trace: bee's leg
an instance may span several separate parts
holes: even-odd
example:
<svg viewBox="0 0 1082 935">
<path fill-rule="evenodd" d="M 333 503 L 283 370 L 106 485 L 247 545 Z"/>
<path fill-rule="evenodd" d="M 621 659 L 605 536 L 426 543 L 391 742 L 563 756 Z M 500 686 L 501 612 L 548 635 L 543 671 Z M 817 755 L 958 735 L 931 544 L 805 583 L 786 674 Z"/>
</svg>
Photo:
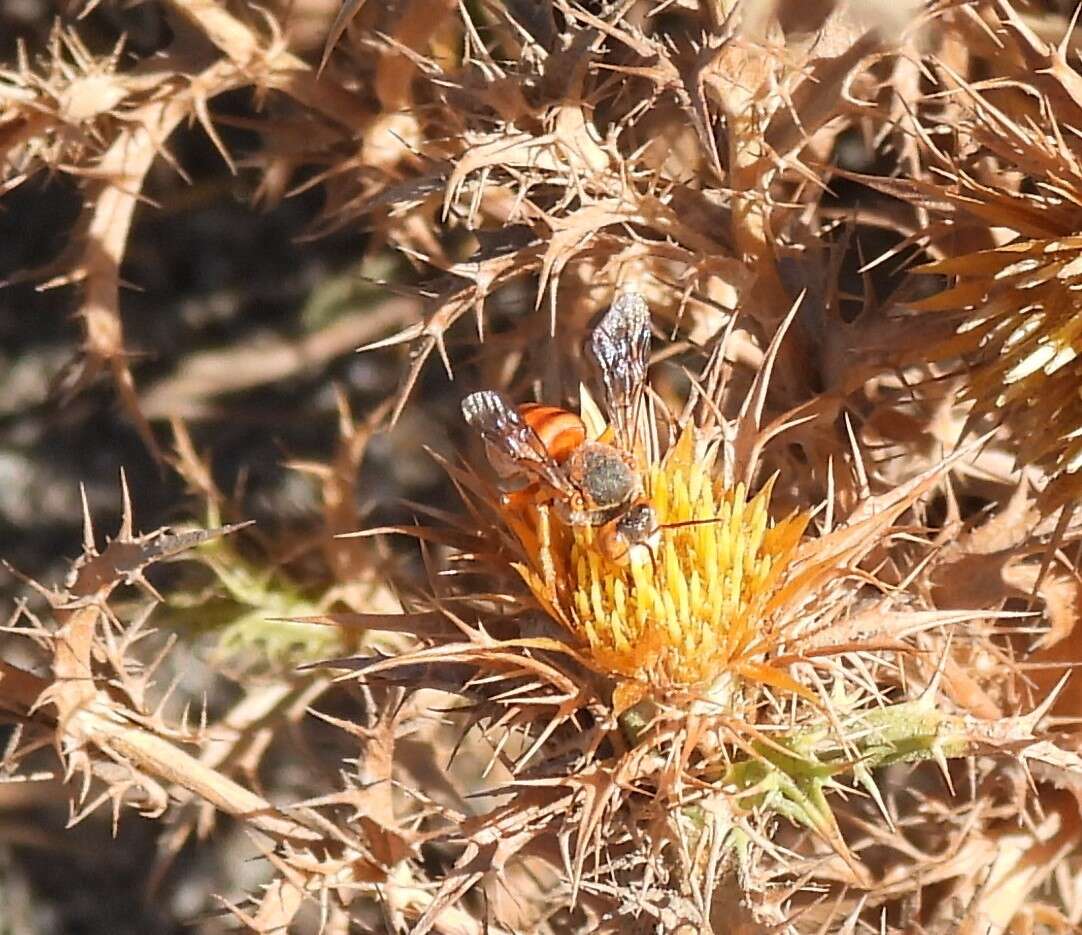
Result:
<svg viewBox="0 0 1082 935">
<path fill-rule="evenodd" d="M 627 565 L 630 561 L 631 543 L 626 537 L 617 533 L 615 527 L 618 520 L 612 520 L 598 530 L 595 540 L 600 548 L 601 553 L 612 563 L 622 567 Z"/>
<path fill-rule="evenodd" d="M 551 504 L 557 518 L 565 524 L 569 522 L 569 508 L 566 502 L 559 500 L 554 500 Z"/>
<path fill-rule="evenodd" d="M 537 484 L 532 484 L 519 489 L 504 492 L 501 498 L 503 506 L 508 510 L 525 517 L 536 503 L 538 498 Z"/>
<path fill-rule="evenodd" d="M 659 569 L 656 545 L 658 544 L 649 540 L 629 545 L 627 552 L 629 562 L 633 560 L 631 553 L 633 549 L 640 548 L 645 551 L 650 561 L 653 581 L 656 583 L 659 579 Z"/>
<path fill-rule="evenodd" d="M 537 521 L 537 484 L 522 489 L 503 493 L 500 499 L 501 510 L 505 522 L 514 534 L 528 557 L 533 560 L 539 551 L 538 538 L 536 531 Z"/>
<path fill-rule="evenodd" d="M 650 558 L 652 569 L 652 576 L 655 582 L 657 582 L 659 578 L 659 569 L 657 556 L 655 550 L 647 543 L 645 547 Z"/>
<path fill-rule="evenodd" d="M 552 531 L 550 523 L 550 510 L 548 506 L 539 505 L 537 509 L 538 516 L 537 533 L 538 540 L 537 557 L 541 568 L 542 578 L 551 594 L 559 593 L 561 580 L 556 564 L 552 540 Z"/>
</svg>

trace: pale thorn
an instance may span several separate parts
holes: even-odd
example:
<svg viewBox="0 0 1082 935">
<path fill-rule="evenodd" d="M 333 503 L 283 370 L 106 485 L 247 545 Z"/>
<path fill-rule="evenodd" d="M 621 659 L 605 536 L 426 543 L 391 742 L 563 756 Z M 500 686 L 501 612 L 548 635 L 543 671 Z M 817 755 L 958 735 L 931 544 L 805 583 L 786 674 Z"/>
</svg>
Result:
<svg viewBox="0 0 1082 935">
<path fill-rule="evenodd" d="M 1070 505 L 1065 505 L 1050 539 L 1048 547 L 1042 556 L 1042 561 L 1029 598 L 1029 606 L 1032 607 L 1034 601 L 1037 597 L 1047 575 L 1051 568 L 1052 562 L 1065 536 L 1071 520 L 1074 516 L 1075 508 Z"/>
<path fill-rule="evenodd" d="M 120 813 L 122 805 L 122 799 L 123 795 L 126 790 L 120 788 L 110 789 L 113 794 L 110 795 L 111 807 L 112 829 L 112 837 L 116 839 L 119 829 Z"/>
<path fill-rule="evenodd" d="M 1046 717 L 1065 688 L 1068 681 L 1073 673 L 1068 670 L 1050 691 L 1045 699 L 1030 713 L 1022 717 L 1021 722 L 1026 725 L 1032 735 L 1041 721 Z"/>
<path fill-rule="evenodd" d="M 882 795 L 870 772 L 864 764 L 857 762 L 854 766 L 854 777 L 861 785 L 870 797 L 892 833 L 896 833 L 897 829 L 895 822 L 890 814 Z"/>
<path fill-rule="evenodd" d="M 207 103 L 206 94 L 200 90 L 192 94 L 193 110 L 201 126 L 225 163 L 231 175 L 237 176 L 237 167 L 215 127 Z"/>
<path fill-rule="evenodd" d="M 251 931 L 259 931 L 263 926 L 252 916 L 244 912 L 236 905 L 225 898 L 217 895 L 214 897 L 231 916 Z"/>
<path fill-rule="evenodd" d="M 806 295 L 806 290 L 802 290 L 794 302 L 772 338 L 764 354 L 762 364 L 755 376 L 750 391 L 744 399 L 737 417 L 738 438 L 746 437 L 752 429 L 752 444 L 744 450 L 734 449 L 733 475 L 748 484 L 753 475 L 759 448 L 757 437 L 775 364 L 783 341 Z"/>
<path fill-rule="evenodd" d="M 424 333 L 426 325 L 422 322 L 417 322 L 386 338 L 380 339 L 355 348 L 355 353 L 365 353 L 370 351 L 382 349 L 413 341 Z"/>
<path fill-rule="evenodd" d="M 745 398 L 738 415 L 738 421 L 744 422 L 750 415 L 753 427 L 759 428 L 774 364 L 783 341 L 806 295 L 806 290 L 802 290 L 774 334 L 764 355 L 762 366 L 756 375 L 751 390 Z"/>
<path fill-rule="evenodd" d="M 1074 34 L 1079 18 L 1082 13 L 1082 4 L 1076 5 L 1066 30 L 1061 40 L 1056 49 L 1057 53 L 1065 63 L 1068 59 L 1070 47 L 1070 40 Z"/>
<path fill-rule="evenodd" d="M 714 405 L 710 407 L 718 411 L 728 385 L 730 372 L 725 366 L 726 354 L 739 315 L 731 312 L 720 340 L 716 342 L 711 352 L 707 363 L 701 373 L 701 389 L 699 380 L 692 379 L 692 386 Z M 677 421 L 685 425 L 693 416 L 696 403 L 696 393 L 690 393 L 682 413 Z M 719 412 L 716 417 L 719 422 L 723 421 Z"/>
<path fill-rule="evenodd" d="M 933 560 L 941 556 L 944 546 L 938 546 L 928 550 L 926 555 L 919 560 L 913 567 L 909 573 L 896 585 L 895 590 L 899 593 L 904 593 L 918 578 L 924 570 L 930 566 Z"/>
<path fill-rule="evenodd" d="M 83 762 L 81 766 L 82 774 L 82 781 L 78 796 L 78 802 L 85 803 L 89 795 L 92 781 L 92 771 L 89 757 L 83 748 L 78 752 Z"/>
<path fill-rule="evenodd" d="M 841 935 L 851 935 L 858 930 L 858 923 L 864 911 L 869 895 L 864 893 L 857 899 L 853 908 L 848 916 L 836 931 Z M 880 931 L 881 935 L 886 935 L 885 924 L 885 916 L 881 914 Z M 840 902 L 841 896 L 838 897 Z"/>
<path fill-rule="evenodd" d="M 949 771 L 949 764 L 946 756 L 941 747 L 938 743 L 933 743 L 931 750 L 932 758 L 939 769 L 950 794 L 953 798 L 955 794 L 955 789 Z"/>
<path fill-rule="evenodd" d="M 142 678 L 146 681 L 150 680 L 169 654 L 179 638 L 177 634 L 173 633 L 164 641 L 164 644 L 154 656 L 143 668 Z"/>
<path fill-rule="evenodd" d="M 1032 803 L 1043 821 L 1045 814 L 1040 799 L 1040 795 L 1028 761 L 1024 755 L 1018 758 L 1018 763 L 1021 768 L 1032 796 Z"/>
<path fill-rule="evenodd" d="M 55 608 L 64 606 L 65 598 L 69 596 L 66 592 L 62 594 L 56 592 L 24 574 L 4 559 L 0 559 L 0 568 L 4 569 L 21 583 L 29 587 L 49 603 L 50 607 Z"/>
<path fill-rule="evenodd" d="M 151 714 L 152 720 L 163 720 L 167 703 L 172 697 L 182 678 L 184 673 L 181 671 L 176 673 L 170 681 L 157 704 Z"/>
<path fill-rule="evenodd" d="M 80 482 L 79 487 L 82 506 L 83 534 L 83 545 L 84 553 L 91 556 L 97 555 L 93 525 L 85 484 Z"/>
<path fill-rule="evenodd" d="M 854 459 L 854 468 L 856 472 L 859 486 L 860 499 L 866 501 L 870 499 L 871 493 L 865 466 L 859 450 L 859 446 L 848 411 L 845 415 L 845 425 Z"/>
<path fill-rule="evenodd" d="M 202 737 L 206 736 L 208 728 L 208 700 L 206 690 L 202 695 L 202 703 L 200 707 L 199 720 L 198 736 Z"/>
<path fill-rule="evenodd" d="M 834 519 L 834 507 L 836 492 L 836 485 L 834 469 L 834 457 L 832 453 L 828 458 L 827 465 L 827 478 L 826 507 L 824 515 L 824 528 L 823 533 L 827 534 L 833 529 Z"/>
<path fill-rule="evenodd" d="M 125 469 L 121 466 L 120 473 L 120 478 L 122 501 L 122 513 L 121 526 L 115 539 L 122 542 L 132 542 L 133 510 Z"/>
<path fill-rule="evenodd" d="M 936 704 L 945 671 L 947 660 L 949 656 L 953 639 L 953 633 L 949 630 L 946 634 L 945 643 L 934 673 L 928 684 L 917 700 L 918 708 L 931 711 L 936 709 Z"/>
<path fill-rule="evenodd" d="M 157 589 L 147 580 L 140 569 L 130 573 L 125 576 L 127 584 L 137 586 L 158 603 L 165 603 L 165 599 Z"/>
<path fill-rule="evenodd" d="M 961 523 L 961 509 L 949 473 L 944 479 L 944 490 L 946 502 L 946 514 L 943 525 L 947 527 L 955 523 Z"/>
</svg>

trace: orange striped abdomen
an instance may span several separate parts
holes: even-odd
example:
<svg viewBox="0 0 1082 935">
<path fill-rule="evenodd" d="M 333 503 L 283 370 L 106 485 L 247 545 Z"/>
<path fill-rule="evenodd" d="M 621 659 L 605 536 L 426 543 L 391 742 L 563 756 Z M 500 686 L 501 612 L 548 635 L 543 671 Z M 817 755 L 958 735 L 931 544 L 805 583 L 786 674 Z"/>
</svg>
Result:
<svg viewBox="0 0 1082 935">
<path fill-rule="evenodd" d="M 528 403 L 519 407 L 519 411 L 526 423 L 537 433 L 549 454 L 558 463 L 562 463 L 574 451 L 584 443 L 586 436 L 585 427 L 580 417 L 562 408 L 540 404 Z"/>
</svg>

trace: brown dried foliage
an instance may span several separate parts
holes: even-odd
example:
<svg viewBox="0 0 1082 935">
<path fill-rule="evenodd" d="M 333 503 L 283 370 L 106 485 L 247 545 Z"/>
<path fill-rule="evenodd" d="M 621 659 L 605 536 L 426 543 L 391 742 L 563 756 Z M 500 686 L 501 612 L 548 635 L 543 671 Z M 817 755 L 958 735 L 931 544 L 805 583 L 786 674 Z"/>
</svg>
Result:
<svg viewBox="0 0 1082 935">
<path fill-rule="evenodd" d="M 13 727 L 1 774 L 63 783 L 76 821 L 105 804 L 162 820 L 156 882 L 187 845 L 212 847 L 227 817 L 251 834 L 267 866 L 266 884 L 244 902 L 223 901 L 231 921 L 253 931 L 571 932 L 600 931 L 1071 931 L 1080 924 L 1078 686 L 1061 676 L 1078 662 L 1079 531 L 1072 507 L 1080 466 L 1078 120 L 1082 91 L 1074 24 L 1046 9 L 990 0 L 913 3 L 588 3 L 575 0 L 345 3 L 313 30 L 294 7 L 163 0 L 173 40 L 153 56 L 89 48 L 74 20 L 0 70 L 0 194 L 50 172 L 71 177 L 85 207 L 65 253 L 34 276 L 43 288 L 75 283 L 84 345 L 61 387 L 72 393 L 107 372 L 125 416 L 207 507 L 209 531 L 135 533 L 126 485 L 121 530 L 102 546 L 86 510 L 83 549 L 63 587 L 34 584 L 11 618 L 0 668 L 0 709 Z M 425 403 L 421 374 L 434 357 L 461 381 L 574 407 L 588 325 L 620 289 L 640 292 L 651 306 L 656 340 L 649 406 L 660 458 L 681 436 L 712 460 L 725 490 L 759 491 L 757 521 L 806 531 L 774 593 L 740 606 L 784 608 L 785 625 L 756 643 L 756 621 L 742 621 L 751 650 L 710 687 L 661 685 L 608 671 L 543 595 L 567 580 L 568 529 L 546 541 L 507 506 L 482 454 L 437 455 L 462 505 L 414 505 L 425 523 L 363 529 L 361 468 L 370 439 Z M 401 292 L 290 343 L 204 354 L 150 390 L 136 385 L 124 336 L 120 273 L 153 168 L 177 165 L 169 141 L 186 125 L 198 125 L 229 168 L 256 171 L 255 206 L 318 187 L 326 200 L 311 235 L 365 230 L 364 252 L 405 258 L 388 285 Z M 401 365 L 399 391 L 357 419 L 340 393 L 338 442 L 328 461 L 292 464 L 317 485 L 323 511 L 303 529 L 249 530 L 178 419 L 214 417 L 212 398 L 315 366 L 358 344 Z M 188 601 L 209 631 L 225 592 L 234 624 L 221 644 L 264 653 L 260 667 L 218 656 L 242 692 L 214 715 L 154 683 L 178 649 L 169 608 L 191 592 L 158 594 L 146 570 L 178 556 L 211 571 L 213 598 Z M 242 165 L 222 139 L 226 124 L 242 126 L 259 140 Z M 303 778 L 284 792 L 272 764 L 296 749 Z M 225 116 L 216 99 L 243 88 L 249 112 Z M 174 419 L 171 454 L 155 422 Z M 837 194 L 857 181 L 872 201 Z M 320 748 L 309 738 L 323 727 L 337 739 Z M 537 571 L 532 591 L 516 568 Z M 416 549 L 388 544 L 405 532 Z"/>
</svg>

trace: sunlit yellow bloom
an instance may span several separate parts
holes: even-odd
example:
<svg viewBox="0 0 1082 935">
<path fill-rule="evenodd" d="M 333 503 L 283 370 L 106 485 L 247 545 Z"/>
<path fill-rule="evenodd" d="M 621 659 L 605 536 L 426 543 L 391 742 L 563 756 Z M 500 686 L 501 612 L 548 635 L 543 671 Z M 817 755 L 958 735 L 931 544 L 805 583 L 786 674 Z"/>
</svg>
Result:
<svg viewBox="0 0 1082 935">
<path fill-rule="evenodd" d="M 644 482 L 661 528 L 655 547 L 637 546 L 625 564 L 608 560 L 596 544 L 596 528 L 563 526 L 544 509 L 532 507 L 510 522 L 534 560 L 518 569 L 540 603 L 588 648 L 588 656 L 599 670 L 661 688 L 704 688 L 724 676 L 756 671 L 780 639 L 771 619 L 793 555 L 807 523 L 807 515 L 796 515 L 773 525 L 768 516 L 770 485 L 749 499 L 742 483 L 729 490 L 713 478 L 712 457 L 696 451 L 694 432 L 689 428 L 660 464 L 651 467 Z"/>
</svg>

